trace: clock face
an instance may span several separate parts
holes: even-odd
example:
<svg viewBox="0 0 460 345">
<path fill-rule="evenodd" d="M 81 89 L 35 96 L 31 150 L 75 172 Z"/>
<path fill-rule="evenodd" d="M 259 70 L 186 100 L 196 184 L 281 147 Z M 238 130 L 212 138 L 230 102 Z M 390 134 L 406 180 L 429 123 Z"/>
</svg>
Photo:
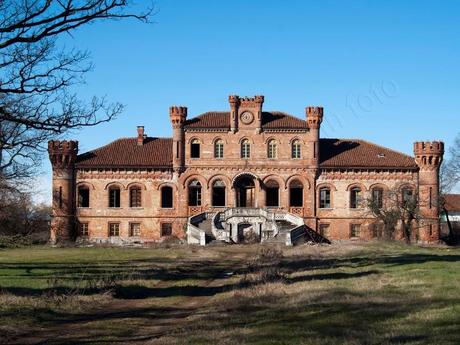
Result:
<svg viewBox="0 0 460 345">
<path fill-rule="evenodd" d="M 241 121 L 245 124 L 251 124 L 254 118 L 253 114 L 250 112 L 246 111 L 242 113 L 240 117 Z"/>
</svg>

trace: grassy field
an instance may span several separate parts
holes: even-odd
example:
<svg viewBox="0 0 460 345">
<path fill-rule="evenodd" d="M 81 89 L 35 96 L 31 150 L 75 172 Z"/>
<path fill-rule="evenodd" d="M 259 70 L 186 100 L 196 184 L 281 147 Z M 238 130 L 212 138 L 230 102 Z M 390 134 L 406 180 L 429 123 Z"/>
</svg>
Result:
<svg viewBox="0 0 460 345">
<path fill-rule="evenodd" d="M 177 246 L 142 249 L 107 248 L 61 248 L 35 247 L 0 251 L 0 343 L 17 344 L 324 344 L 460 344 L 460 248 L 428 248 L 382 243 L 351 243 L 328 246 L 302 246 L 291 248 L 278 248 L 252 245 L 215 246 L 204 248 Z"/>
</svg>

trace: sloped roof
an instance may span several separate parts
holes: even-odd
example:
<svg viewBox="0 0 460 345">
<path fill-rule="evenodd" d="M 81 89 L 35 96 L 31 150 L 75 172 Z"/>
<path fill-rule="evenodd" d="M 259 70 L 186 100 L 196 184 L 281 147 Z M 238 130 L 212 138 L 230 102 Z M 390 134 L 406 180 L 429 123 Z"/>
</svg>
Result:
<svg viewBox="0 0 460 345">
<path fill-rule="evenodd" d="M 196 129 L 206 128 L 209 129 L 230 129 L 230 112 L 207 112 L 190 119 L 185 122 L 185 128 Z M 307 129 L 306 121 L 285 113 L 275 111 L 273 112 L 262 112 L 262 128 L 269 129 Z"/>
<path fill-rule="evenodd" d="M 448 210 L 446 211 L 455 212 L 460 212 L 460 194 L 448 194 L 444 195 L 444 202 L 445 200 L 444 207 Z"/>
<path fill-rule="evenodd" d="M 320 139 L 320 165 L 321 167 L 366 168 L 416 168 L 417 166 L 413 157 L 407 155 L 363 140 L 355 139 Z"/>
<path fill-rule="evenodd" d="M 102 147 L 77 156 L 76 166 L 81 168 L 84 167 L 151 167 L 168 168 L 172 167 L 172 138 L 158 138 L 146 137 L 143 145 L 137 145 L 137 138 L 122 138 L 114 141 Z"/>
<path fill-rule="evenodd" d="M 121 138 L 97 149 L 78 155 L 76 164 L 78 168 L 113 167 L 149 167 L 172 168 L 172 138 L 155 138 L 149 137 L 144 140 L 144 145 L 137 145 L 137 138 Z M 363 140 L 351 139 L 320 139 L 320 166 L 326 168 L 417 168 L 414 158 L 409 156 L 374 144 Z"/>
</svg>

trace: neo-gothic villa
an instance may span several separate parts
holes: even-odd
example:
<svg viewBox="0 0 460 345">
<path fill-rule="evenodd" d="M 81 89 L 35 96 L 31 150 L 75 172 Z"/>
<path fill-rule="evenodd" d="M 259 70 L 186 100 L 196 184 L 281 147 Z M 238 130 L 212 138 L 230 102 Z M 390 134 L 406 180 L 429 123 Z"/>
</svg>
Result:
<svg viewBox="0 0 460 345">
<path fill-rule="evenodd" d="M 248 240 L 280 242 L 289 245 L 306 236 L 321 236 L 332 241 L 356 238 L 371 239 L 379 236 L 382 226 L 363 205 L 363 200 L 369 198 L 383 204 L 387 190 L 399 190 L 402 198 L 418 194 L 421 219 L 417 225 L 417 239 L 426 243 L 439 240 L 439 215 L 436 203 L 439 187 L 438 171 L 444 151 L 443 142 L 415 142 L 414 147 L 415 158 L 362 140 L 320 138 L 320 129 L 323 117 L 323 107 L 307 107 L 304 120 L 282 112 L 263 110 L 264 96 L 248 98 L 229 96 L 229 111 L 212 111 L 187 119 L 187 107 L 173 106 L 168 110 L 173 130 L 173 138 L 148 137 L 144 133 L 144 127 L 137 127 L 137 137 L 119 139 L 92 151 L 78 155 L 78 141 L 49 141 L 49 154 L 53 169 L 53 214 L 50 239 L 54 242 L 82 239 L 99 243 L 143 243 L 160 241 L 171 236 L 187 239 L 188 243 L 206 244 L 213 240 L 235 243 Z"/>
</svg>

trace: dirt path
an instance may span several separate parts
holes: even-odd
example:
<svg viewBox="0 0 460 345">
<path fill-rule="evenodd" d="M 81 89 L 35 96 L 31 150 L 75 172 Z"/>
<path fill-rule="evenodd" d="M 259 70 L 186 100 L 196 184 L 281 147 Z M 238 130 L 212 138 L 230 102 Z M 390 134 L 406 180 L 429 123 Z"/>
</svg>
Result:
<svg viewBox="0 0 460 345">
<path fill-rule="evenodd" d="M 179 330 L 192 322 L 196 318 L 203 316 L 212 297 L 231 288 L 232 284 L 230 277 L 226 269 L 222 269 L 209 279 L 203 281 L 197 286 L 179 286 L 171 285 L 171 281 L 161 281 L 154 286 L 155 291 L 162 291 L 167 293 L 172 289 L 185 290 L 177 293 L 177 304 L 166 306 L 156 297 L 152 298 L 128 299 L 114 298 L 109 302 L 82 314 L 77 314 L 60 322 L 52 322 L 52 326 L 35 330 L 8 344 L 112 344 L 116 343 L 123 344 L 136 344 L 157 343 L 162 337 Z M 123 335 L 113 329 L 114 322 L 119 324 L 120 322 L 132 324 Z"/>
</svg>

